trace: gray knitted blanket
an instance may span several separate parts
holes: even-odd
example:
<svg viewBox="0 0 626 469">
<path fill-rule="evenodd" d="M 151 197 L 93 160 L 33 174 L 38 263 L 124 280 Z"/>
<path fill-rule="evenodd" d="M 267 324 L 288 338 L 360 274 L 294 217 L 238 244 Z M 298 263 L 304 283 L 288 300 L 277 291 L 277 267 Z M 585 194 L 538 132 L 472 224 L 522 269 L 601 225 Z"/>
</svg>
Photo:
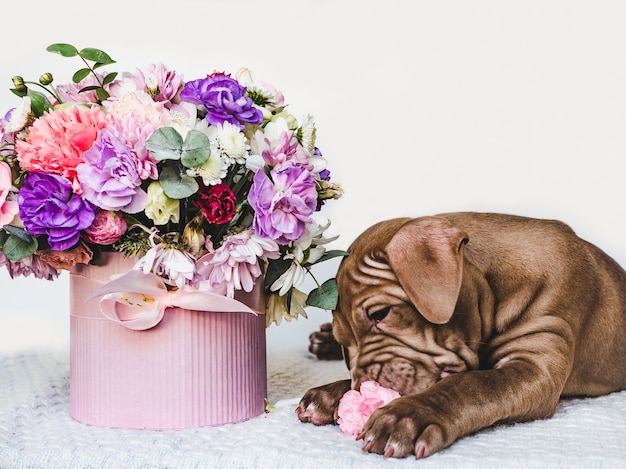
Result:
<svg viewBox="0 0 626 469">
<path fill-rule="evenodd" d="M 299 397 L 309 387 L 348 377 L 342 362 L 319 362 L 301 349 L 268 352 L 268 397 L 274 408 L 265 414 L 242 423 L 178 431 L 120 430 L 91 427 L 74 421 L 69 414 L 69 359 L 66 353 L 35 353 L 0 357 L 0 468 L 271 468 L 317 469 L 336 468 L 374 469 L 399 468 L 425 469 L 430 468 L 626 468 L 626 391 L 594 399 L 579 399 L 563 401 L 553 419 L 509 426 L 498 426 L 461 440 L 445 451 L 418 462 L 411 458 L 400 460 L 384 460 L 381 456 L 361 453 L 362 444 L 343 434 L 337 426 L 317 427 L 299 422 L 294 412 Z"/>
</svg>

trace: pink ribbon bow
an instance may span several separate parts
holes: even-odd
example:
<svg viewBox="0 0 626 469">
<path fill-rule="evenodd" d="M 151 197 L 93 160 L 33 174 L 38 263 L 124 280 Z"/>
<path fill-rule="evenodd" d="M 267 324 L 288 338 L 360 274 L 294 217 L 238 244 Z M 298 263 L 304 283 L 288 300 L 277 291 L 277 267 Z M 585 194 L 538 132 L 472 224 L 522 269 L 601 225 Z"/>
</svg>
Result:
<svg viewBox="0 0 626 469">
<path fill-rule="evenodd" d="M 136 330 L 145 330 L 156 326 L 162 319 L 167 308 L 171 307 L 210 312 L 244 312 L 258 315 L 258 312 L 239 301 L 217 293 L 184 289 L 172 291 L 167 290 L 166 283 L 158 276 L 151 273 L 146 274 L 139 270 L 132 270 L 122 276 L 106 284 L 91 295 L 88 300 L 100 297 L 100 308 L 103 315 L 107 318 L 129 329 Z"/>
</svg>

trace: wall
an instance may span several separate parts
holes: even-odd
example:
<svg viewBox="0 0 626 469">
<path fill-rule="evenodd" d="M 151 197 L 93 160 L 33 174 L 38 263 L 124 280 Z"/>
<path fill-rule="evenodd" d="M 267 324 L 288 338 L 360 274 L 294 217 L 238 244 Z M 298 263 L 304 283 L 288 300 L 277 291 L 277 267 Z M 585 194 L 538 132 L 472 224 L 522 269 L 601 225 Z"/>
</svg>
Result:
<svg viewBox="0 0 626 469">
<path fill-rule="evenodd" d="M 294 115 L 314 114 L 318 128 L 318 144 L 327 158 L 334 177 L 345 188 L 345 198 L 328 206 L 332 234 L 342 235 L 333 247 L 344 248 L 367 226 L 383 218 L 461 210 L 498 211 L 566 220 L 581 235 L 597 244 L 626 266 L 623 166 L 626 147 L 626 3 L 619 1 L 403 1 L 381 2 L 350 0 L 182 0 L 162 8 L 153 2 L 122 2 L 114 0 L 86 8 L 83 2 L 61 0 L 43 9 L 18 14 L 4 7 L 4 42 L 0 80 L 6 91 L 0 94 L 0 109 L 8 109 L 17 102 L 8 90 L 13 74 L 35 80 L 42 72 L 53 72 L 58 83 L 68 81 L 78 62 L 45 52 L 46 46 L 57 41 L 104 49 L 118 61 L 118 70 L 130 70 L 160 61 L 194 79 L 216 70 L 236 71 L 242 65 L 283 91 Z M 31 279 L 11 282 L 3 271 L 0 275 L 0 344 L 65 342 L 67 306 L 66 278 L 50 286 Z M 306 342 L 306 335 L 330 315 L 313 310 L 310 318 L 269 330 L 272 342 Z M 334 265 L 320 271 L 320 277 L 332 276 Z"/>
</svg>

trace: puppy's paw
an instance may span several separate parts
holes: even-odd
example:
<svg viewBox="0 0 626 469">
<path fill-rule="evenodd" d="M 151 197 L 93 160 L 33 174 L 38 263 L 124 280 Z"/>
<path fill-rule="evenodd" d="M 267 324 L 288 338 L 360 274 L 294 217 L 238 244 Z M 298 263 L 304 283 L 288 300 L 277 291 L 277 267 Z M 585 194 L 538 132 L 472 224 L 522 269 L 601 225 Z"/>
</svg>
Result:
<svg viewBox="0 0 626 469">
<path fill-rule="evenodd" d="M 363 430 L 357 439 L 364 441 L 363 451 L 381 454 L 387 457 L 402 458 L 412 454 L 418 459 L 429 456 L 449 446 L 456 438 L 453 430 L 439 421 L 439 416 L 413 396 L 396 399 L 373 413 L 367 422 Z"/>
<path fill-rule="evenodd" d="M 342 380 L 333 383 L 310 389 L 305 393 L 296 409 L 296 412 L 300 421 L 317 425 L 322 425 L 336 423 L 338 418 L 337 414 L 338 410 L 339 402 L 343 396 L 351 387 L 351 380 Z"/>
<path fill-rule="evenodd" d="M 331 322 L 320 325 L 320 330 L 310 334 L 309 339 L 309 346 L 308 350 L 320 360 L 338 360 L 342 359 L 342 350 L 340 345 L 335 339 L 333 335 Z"/>
</svg>

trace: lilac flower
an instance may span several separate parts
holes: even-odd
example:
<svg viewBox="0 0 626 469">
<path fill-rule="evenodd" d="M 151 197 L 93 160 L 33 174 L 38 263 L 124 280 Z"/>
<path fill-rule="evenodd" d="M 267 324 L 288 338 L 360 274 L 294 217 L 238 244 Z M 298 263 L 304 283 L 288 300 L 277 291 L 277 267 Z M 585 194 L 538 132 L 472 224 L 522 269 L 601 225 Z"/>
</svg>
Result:
<svg viewBox="0 0 626 469">
<path fill-rule="evenodd" d="M 7 268 L 9 275 L 12 279 L 21 276 L 26 277 L 32 274 L 39 279 L 53 280 L 58 277 L 59 273 L 55 268 L 45 262 L 36 254 L 31 255 L 17 261 L 11 261 L 7 259 L 1 251 L 0 254 L 0 266 L 4 266 Z"/>
<path fill-rule="evenodd" d="M 276 240 L 279 244 L 285 244 L 300 239 L 306 231 L 306 224 L 313 221 L 310 216 L 316 208 L 317 202 L 317 191 L 313 175 L 304 167 L 288 164 L 270 172 L 271 179 L 262 169 L 256 173 L 248 198 L 249 203 L 255 211 L 253 226 L 259 236 Z"/>
<path fill-rule="evenodd" d="M 134 269 L 141 270 L 146 274 L 151 272 L 161 277 L 167 284 L 181 288 L 190 283 L 194 279 L 195 260 L 191 254 L 173 245 L 165 244 L 156 244 L 135 264 Z"/>
<path fill-rule="evenodd" d="M 256 279 L 263 273 L 259 261 L 265 261 L 278 258 L 280 254 L 278 245 L 271 239 L 264 239 L 254 234 L 253 230 L 246 230 L 225 238 L 222 244 L 218 249 L 207 256 L 207 260 L 200 259 L 213 268 L 208 270 L 208 279 L 210 286 L 214 289 L 220 289 L 226 285 L 226 296 L 233 298 L 236 290 L 252 291 Z M 198 270 L 205 270 L 201 265 Z"/>
<path fill-rule="evenodd" d="M 147 195 L 140 186 L 142 182 L 134 152 L 121 140 L 105 128 L 92 147 L 84 153 L 85 162 L 78 165 L 76 169 L 83 193 L 84 198 L 100 208 L 107 210 L 122 211 L 128 213 L 136 213 L 144 209 L 147 199 Z"/>
<path fill-rule="evenodd" d="M 245 123 L 260 124 L 263 118 L 262 112 L 253 105 L 253 101 L 245 96 L 246 88 L 241 86 L 238 82 L 227 75 L 220 73 L 216 73 L 204 79 L 198 79 L 186 83 L 180 95 L 180 100 L 203 106 L 207 113 L 206 120 L 213 125 L 217 125 L 228 122 L 242 129 Z"/>
<path fill-rule="evenodd" d="M 18 200 L 20 211 L 20 216 L 28 232 L 34 236 L 47 235 L 50 249 L 57 250 L 63 250 L 71 248 L 78 243 L 80 236 L 80 231 L 90 226 L 94 219 L 94 210 L 91 205 L 73 192 L 70 183 L 60 176 L 49 174 L 30 172 L 26 177 L 18 195 Z"/>
</svg>

